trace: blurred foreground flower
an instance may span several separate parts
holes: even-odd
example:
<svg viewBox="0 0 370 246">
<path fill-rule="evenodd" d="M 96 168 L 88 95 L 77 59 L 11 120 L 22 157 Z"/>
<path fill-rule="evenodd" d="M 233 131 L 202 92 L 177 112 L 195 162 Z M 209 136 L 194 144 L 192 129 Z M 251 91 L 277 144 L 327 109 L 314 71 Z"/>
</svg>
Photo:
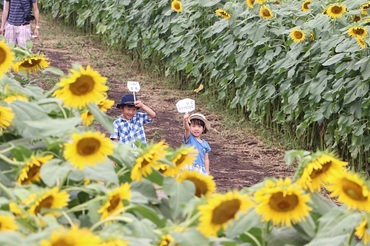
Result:
<svg viewBox="0 0 370 246">
<path fill-rule="evenodd" d="M 131 199 L 130 184 L 126 183 L 113 190 L 108 192 L 108 198 L 105 204 L 100 208 L 98 212 L 102 214 L 101 216 L 101 220 L 103 220 L 111 216 L 119 216 L 119 214 L 123 213 L 124 203 L 123 205 L 123 200 L 128 201 Z"/>
<path fill-rule="evenodd" d="M 74 226 L 71 229 L 59 228 L 53 231 L 51 234 L 50 238 L 47 240 L 42 240 L 41 242 L 41 246 L 63 246 L 61 245 L 68 246 L 96 246 L 100 245 L 101 239 L 97 236 L 95 235 L 86 228 L 82 228 L 80 229 Z"/>
</svg>

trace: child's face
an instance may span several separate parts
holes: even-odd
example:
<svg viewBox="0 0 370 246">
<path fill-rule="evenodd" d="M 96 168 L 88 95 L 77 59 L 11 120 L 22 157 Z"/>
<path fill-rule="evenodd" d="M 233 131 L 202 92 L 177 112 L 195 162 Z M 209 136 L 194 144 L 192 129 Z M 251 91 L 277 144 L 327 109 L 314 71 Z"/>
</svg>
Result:
<svg viewBox="0 0 370 246">
<path fill-rule="evenodd" d="M 204 130 L 204 127 L 200 125 L 195 123 L 196 122 L 191 122 L 190 127 L 190 132 L 195 136 L 193 137 L 197 137 L 201 136 Z"/>
<path fill-rule="evenodd" d="M 137 108 L 136 107 L 124 106 L 122 108 L 122 115 L 125 120 L 129 120 L 132 119 L 137 112 Z"/>
</svg>

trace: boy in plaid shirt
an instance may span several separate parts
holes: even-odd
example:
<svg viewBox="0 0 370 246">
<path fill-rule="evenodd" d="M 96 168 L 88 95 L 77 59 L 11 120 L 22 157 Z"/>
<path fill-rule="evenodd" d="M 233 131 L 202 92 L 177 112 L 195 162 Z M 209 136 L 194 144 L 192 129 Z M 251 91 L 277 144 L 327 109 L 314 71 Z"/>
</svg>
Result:
<svg viewBox="0 0 370 246">
<path fill-rule="evenodd" d="M 144 124 L 148 123 L 152 123 L 154 118 L 156 117 L 156 113 L 149 107 L 139 100 L 134 100 L 134 96 L 131 94 L 125 94 L 122 98 L 120 103 L 116 105 L 117 108 L 122 109 L 122 115 L 117 119 L 113 122 L 113 126 L 114 130 L 110 137 L 114 141 L 119 141 L 125 143 L 130 143 L 134 148 L 134 142 L 138 140 L 143 141 L 141 142 L 146 143 L 146 138 L 144 130 Z M 145 112 L 137 112 L 140 108 Z"/>
</svg>

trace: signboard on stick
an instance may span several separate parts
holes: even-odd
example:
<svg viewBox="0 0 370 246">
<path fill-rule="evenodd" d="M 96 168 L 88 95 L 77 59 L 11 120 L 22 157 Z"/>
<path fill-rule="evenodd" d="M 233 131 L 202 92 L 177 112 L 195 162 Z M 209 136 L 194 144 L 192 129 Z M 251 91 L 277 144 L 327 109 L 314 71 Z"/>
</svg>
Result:
<svg viewBox="0 0 370 246">
<path fill-rule="evenodd" d="M 187 113 L 195 110 L 195 101 L 191 99 L 187 98 L 185 99 L 183 99 L 177 102 L 176 105 L 178 112 L 183 113 Z"/>
<path fill-rule="evenodd" d="M 130 92 L 139 92 L 140 90 L 140 85 L 138 81 L 128 81 L 127 84 L 127 86 Z"/>
</svg>

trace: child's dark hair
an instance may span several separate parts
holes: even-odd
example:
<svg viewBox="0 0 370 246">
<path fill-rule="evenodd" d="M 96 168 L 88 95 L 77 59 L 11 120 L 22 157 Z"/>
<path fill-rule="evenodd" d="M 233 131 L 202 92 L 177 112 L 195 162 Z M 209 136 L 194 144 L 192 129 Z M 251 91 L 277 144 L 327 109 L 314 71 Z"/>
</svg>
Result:
<svg viewBox="0 0 370 246">
<path fill-rule="evenodd" d="M 205 134 L 209 131 L 208 130 L 205 125 L 205 124 L 202 120 L 196 119 L 191 119 L 189 124 L 194 123 L 196 125 L 202 126 L 203 128 L 203 134 Z"/>
</svg>

